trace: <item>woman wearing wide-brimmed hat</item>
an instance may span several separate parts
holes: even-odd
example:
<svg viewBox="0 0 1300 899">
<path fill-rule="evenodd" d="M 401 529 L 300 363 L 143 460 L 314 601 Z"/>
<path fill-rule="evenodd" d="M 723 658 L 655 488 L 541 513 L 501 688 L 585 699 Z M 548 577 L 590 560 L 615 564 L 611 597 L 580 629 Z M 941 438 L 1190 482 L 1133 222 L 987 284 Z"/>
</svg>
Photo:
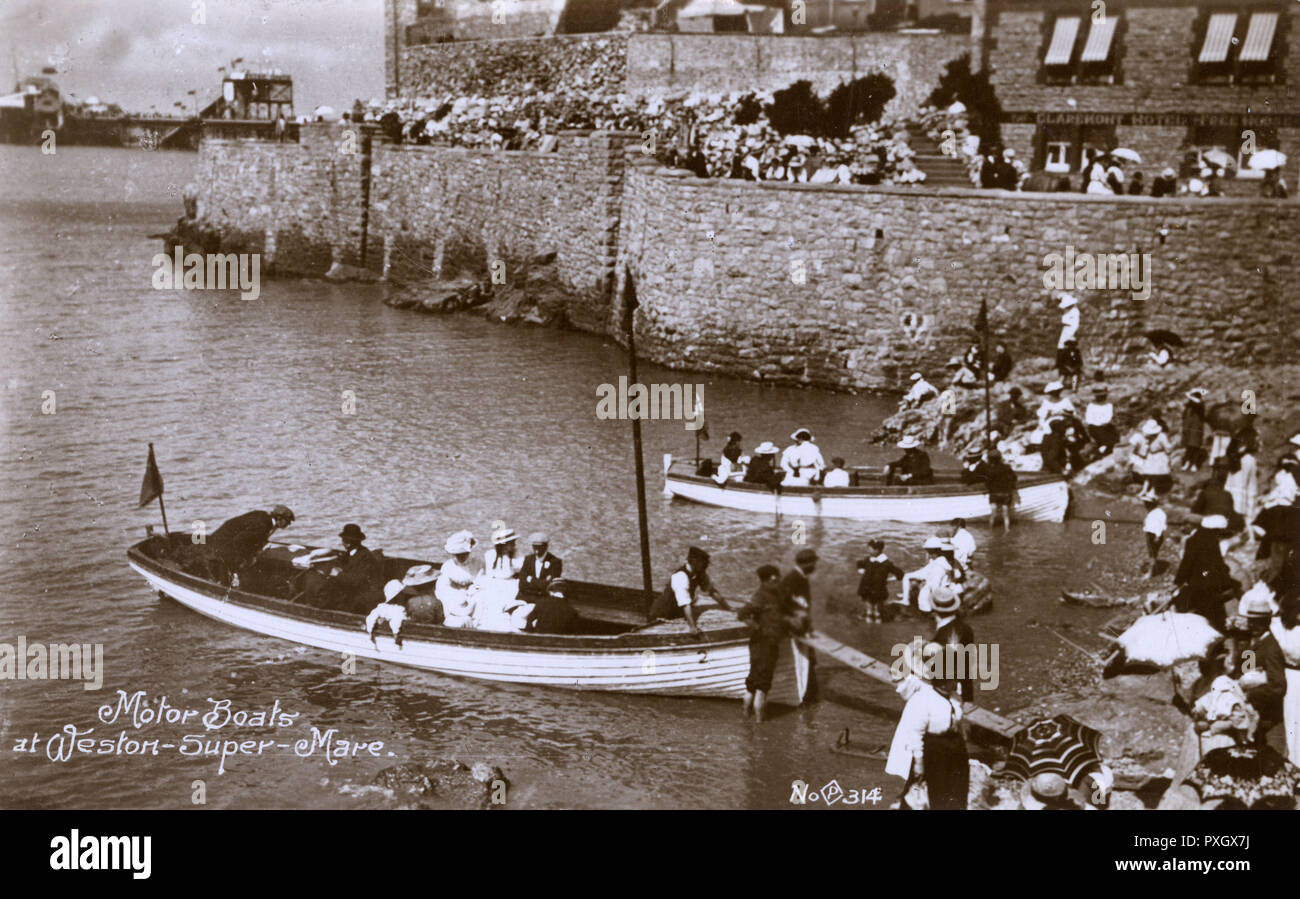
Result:
<svg viewBox="0 0 1300 899">
<path fill-rule="evenodd" d="M 920 441 L 915 436 L 907 435 L 896 445 L 905 452 L 903 456 L 889 463 L 886 467 L 886 484 L 921 485 L 934 483 L 934 475 L 929 456 L 922 448 Z"/>
<path fill-rule="evenodd" d="M 526 627 L 527 615 L 533 608 L 519 599 L 519 577 L 524 559 L 516 550 L 517 536 L 514 530 L 503 525 L 494 530 L 492 536 L 493 547 L 484 554 L 485 570 L 479 581 L 479 590 L 475 599 L 475 622 L 478 629 L 504 631 L 521 631 Z"/>
<path fill-rule="evenodd" d="M 475 602 L 474 584 L 479 572 L 478 566 L 473 563 L 471 554 L 477 542 L 470 531 L 464 530 L 451 535 L 443 548 L 452 557 L 443 563 L 435 588 L 435 596 L 442 603 L 445 617 L 444 623 L 450 627 L 472 627 Z"/>
<path fill-rule="evenodd" d="M 753 452 L 743 478 L 743 482 L 761 484 L 775 491 L 780 486 L 782 479 L 782 475 L 776 465 L 777 455 L 780 451 L 776 445 L 769 441 L 764 441 Z"/>
<path fill-rule="evenodd" d="M 796 442 L 785 449 L 781 458 L 781 467 L 784 472 L 783 484 L 805 486 L 816 482 L 826 467 L 822 454 L 814 442 L 812 432 L 805 428 L 799 428 L 791 434 L 791 439 Z"/>
<path fill-rule="evenodd" d="M 923 659 L 908 658 L 907 672 L 896 689 L 906 703 L 892 739 L 885 769 L 886 773 L 905 779 L 904 795 L 898 807 L 906 809 L 966 809 L 969 786 L 969 756 L 961 726 L 962 712 L 960 701 L 946 695 L 924 676 L 928 668 Z M 922 650 L 925 657 L 937 652 L 942 659 L 942 647 L 931 642 Z"/>
<path fill-rule="evenodd" d="M 1172 488 L 1173 481 L 1170 466 L 1170 455 L 1172 451 L 1172 445 L 1161 424 L 1154 419 L 1148 419 L 1143 423 L 1138 432 L 1131 440 L 1131 464 L 1133 468 L 1133 481 L 1150 484 L 1157 494 L 1164 495 Z"/>
</svg>

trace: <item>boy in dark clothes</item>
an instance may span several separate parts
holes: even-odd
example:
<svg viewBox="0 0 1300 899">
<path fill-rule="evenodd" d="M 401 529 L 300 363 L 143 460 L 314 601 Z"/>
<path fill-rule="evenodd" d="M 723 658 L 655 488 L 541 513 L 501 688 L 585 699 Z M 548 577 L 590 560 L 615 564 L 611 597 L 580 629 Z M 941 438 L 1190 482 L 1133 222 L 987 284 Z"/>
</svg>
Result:
<svg viewBox="0 0 1300 899">
<path fill-rule="evenodd" d="M 754 714 L 756 722 L 762 721 L 780 650 L 780 641 L 801 630 L 801 620 L 806 622 L 806 617 L 798 614 L 802 611 L 789 602 L 780 586 L 781 574 L 779 569 L 771 565 L 764 565 L 757 570 L 760 586 L 748 603 L 738 613 L 738 617 L 751 627 L 749 647 L 750 667 L 745 685 L 746 691 L 743 708 L 744 715 Z"/>
<path fill-rule="evenodd" d="M 857 592 L 864 604 L 865 612 L 864 617 L 867 622 L 881 622 L 883 618 L 883 610 L 888 598 L 887 582 L 891 575 L 901 582 L 904 572 L 898 566 L 888 559 L 884 551 L 884 541 L 875 538 L 868 543 L 874 555 L 858 562 L 857 570 L 861 576 Z"/>
</svg>

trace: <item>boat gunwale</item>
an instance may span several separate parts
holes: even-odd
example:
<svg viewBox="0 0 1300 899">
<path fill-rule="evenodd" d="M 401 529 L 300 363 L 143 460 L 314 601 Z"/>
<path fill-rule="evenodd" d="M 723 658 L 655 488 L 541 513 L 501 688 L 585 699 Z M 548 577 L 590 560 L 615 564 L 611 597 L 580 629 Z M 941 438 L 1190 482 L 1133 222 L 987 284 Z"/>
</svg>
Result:
<svg viewBox="0 0 1300 899">
<path fill-rule="evenodd" d="M 649 634 L 632 631 L 623 634 L 597 635 L 536 634 L 457 628 L 408 621 L 402 628 L 402 641 L 426 644 L 452 644 L 472 648 L 529 651 L 599 651 L 603 654 L 626 652 L 639 654 L 649 649 L 678 650 L 703 650 L 732 647 L 749 642 L 750 630 L 745 625 L 704 631 L 708 638 L 696 638 L 689 634 Z M 141 552 L 143 541 L 128 548 L 128 560 L 162 579 L 216 600 L 278 617 L 332 628 L 361 637 L 367 636 L 364 626 L 365 615 L 337 610 L 321 609 L 274 597 L 227 588 L 163 564 Z M 243 629 L 280 639 L 274 635 L 243 625 L 235 624 Z"/>
<path fill-rule="evenodd" d="M 810 498 L 830 496 L 847 499 L 900 500 L 942 497 L 988 495 L 988 490 L 974 485 L 958 483 L 911 486 L 907 485 L 880 485 L 876 487 L 825 487 L 818 485 L 783 485 L 778 492 L 760 484 L 741 481 L 728 481 L 725 489 L 710 477 L 693 474 L 684 474 L 673 471 L 679 466 L 689 469 L 691 464 L 685 460 L 675 460 L 665 474 L 665 481 L 676 481 L 711 487 L 719 491 L 741 490 L 746 492 Z M 1069 482 L 1060 475 L 1036 472 L 1017 472 L 1022 476 L 1017 485 L 1018 490 Z"/>
</svg>

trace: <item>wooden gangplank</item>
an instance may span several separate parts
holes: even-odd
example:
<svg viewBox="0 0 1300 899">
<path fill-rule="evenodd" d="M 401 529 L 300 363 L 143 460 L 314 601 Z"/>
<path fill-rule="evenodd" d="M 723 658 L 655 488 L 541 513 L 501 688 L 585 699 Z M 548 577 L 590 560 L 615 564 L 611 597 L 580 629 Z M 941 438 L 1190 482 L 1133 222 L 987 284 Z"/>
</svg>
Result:
<svg viewBox="0 0 1300 899">
<path fill-rule="evenodd" d="M 893 686 L 897 684 L 890 666 L 818 631 L 810 631 L 807 635 L 797 638 L 804 646 L 829 656 L 846 665 L 876 680 Z M 1000 740 L 1010 741 L 1015 733 L 1023 729 L 1022 725 L 988 710 L 970 703 L 963 703 L 963 716 L 965 721 Z"/>
</svg>

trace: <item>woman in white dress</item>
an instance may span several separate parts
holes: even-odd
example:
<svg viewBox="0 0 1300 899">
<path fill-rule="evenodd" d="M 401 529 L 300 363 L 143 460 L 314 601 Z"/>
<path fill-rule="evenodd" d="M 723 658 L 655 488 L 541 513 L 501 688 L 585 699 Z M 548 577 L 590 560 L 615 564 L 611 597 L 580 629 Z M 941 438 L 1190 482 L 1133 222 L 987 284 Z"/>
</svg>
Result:
<svg viewBox="0 0 1300 899">
<path fill-rule="evenodd" d="M 1270 630 L 1281 648 L 1285 664 L 1286 690 L 1283 700 L 1283 720 L 1286 734 L 1287 756 L 1293 763 L 1300 764 L 1300 597 L 1291 597 L 1281 603 L 1281 608 L 1270 624 Z"/>
<path fill-rule="evenodd" d="M 443 563 L 435 587 L 435 597 L 442 603 L 445 616 L 444 624 L 449 627 L 474 627 L 475 583 L 479 570 L 470 554 L 478 542 L 468 530 L 458 532 L 449 537 L 444 548 L 451 557 Z"/>
<path fill-rule="evenodd" d="M 902 806 L 907 808 L 966 809 L 969 783 L 969 757 L 961 726 L 961 705 L 915 673 L 908 673 L 895 689 L 906 702 L 890 747 L 885 772 L 905 780 L 905 791 Z M 939 648 L 931 643 L 925 651 L 932 652 Z M 918 793 L 917 788 L 922 785 L 926 788 Z"/>
<path fill-rule="evenodd" d="M 532 609 L 531 605 L 521 603 L 518 598 L 519 578 L 524 559 L 516 549 L 517 536 L 512 529 L 502 526 L 494 531 L 492 537 L 493 546 L 484 556 L 485 569 L 479 579 L 474 616 L 477 628 L 484 630 L 505 631 L 523 631 L 527 616 Z"/>
</svg>

